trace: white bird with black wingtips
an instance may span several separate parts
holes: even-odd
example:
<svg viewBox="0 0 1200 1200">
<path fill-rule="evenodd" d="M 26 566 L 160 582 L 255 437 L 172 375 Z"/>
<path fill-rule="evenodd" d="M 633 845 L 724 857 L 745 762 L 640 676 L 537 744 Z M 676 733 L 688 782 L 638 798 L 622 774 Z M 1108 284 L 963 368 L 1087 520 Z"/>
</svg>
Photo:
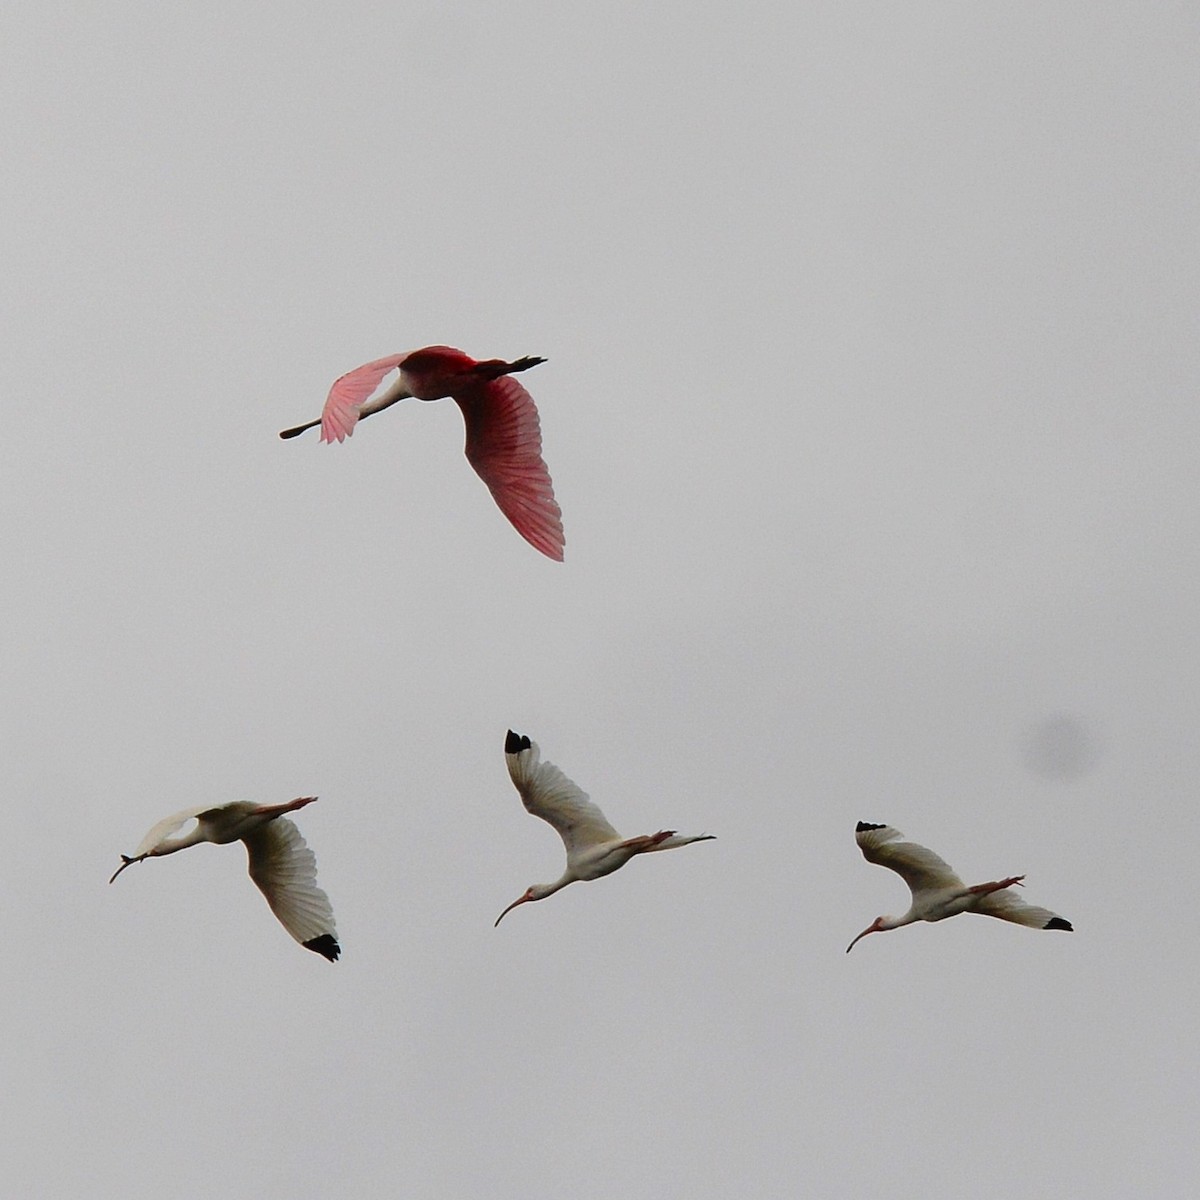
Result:
<svg viewBox="0 0 1200 1200">
<path fill-rule="evenodd" d="M 862 937 L 874 932 L 891 930 L 919 921 L 935 922 L 965 912 L 973 912 L 1040 929 L 1073 931 L 1070 922 L 1046 909 L 1025 903 L 1011 888 L 1022 885 L 1023 875 L 968 887 L 940 857 L 923 846 L 900 840 L 904 836 L 893 827 L 859 821 L 856 828 L 856 839 L 866 861 L 892 869 L 904 879 L 912 892 L 912 906 L 902 917 L 880 916 L 849 944 L 847 954 Z"/>
<path fill-rule="evenodd" d="M 638 854 L 672 849 L 703 840 L 713 840 L 715 835 L 679 836 L 672 830 L 623 839 L 589 797 L 555 765 L 541 760 L 538 746 L 527 737 L 508 730 L 505 748 L 508 770 L 527 811 L 551 824 L 562 837 L 567 855 L 567 868 L 555 883 L 531 886 L 501 913 L 495 926 L 514 908 L 524 903 L 543 899 L 576 881 L 597 879 L 618 869 Z"/>
<path fill-rule="evenodd" d="M 122 864 L 109 880 L 110 884 L 128 866 L 150 857 L 165 856 L 204 842 L 224 844 L 242 840 L 247 848 L 249 873 L 284 928 L 300 945 L 334 962 L 340 955 L 332 908 L 325 892 L 317 885 L 315 858 L 295 824 L 284 815 L 314 802 L 318 797 L 302 797 L 280 805 L 259 805 L 241 800 L 215 807 L 205 804 L 163 819 L 148 832 L 133 855 L 121 855 Z M 181 836 L 172 836 L 192 819 L 197 825 Z"/>
</svg>

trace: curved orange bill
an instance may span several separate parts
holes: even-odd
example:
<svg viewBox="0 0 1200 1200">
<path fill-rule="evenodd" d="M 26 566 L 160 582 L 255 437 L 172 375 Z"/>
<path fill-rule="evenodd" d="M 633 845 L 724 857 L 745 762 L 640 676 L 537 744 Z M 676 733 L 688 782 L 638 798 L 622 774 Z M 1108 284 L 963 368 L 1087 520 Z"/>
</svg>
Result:
<svg viewBox="0 0 1200 1200">
<path fill-rule="evenodd" d="M 527 893 L 523 895 L 506 907 L 495 921 L 494 928 L 498 926 L 501 920 L 511 911 L 516 907 L 528 901 L 530 898 Z"/>
<path fill-rule="evenodd" d="M 877 923 L 873 923 L 873 924 L 856 936 L 847 948 L 846 953 L 850 952 L 855 944 L 863 937 L 872 932 L 878 931 L 877 927 Z"/>
</svg>

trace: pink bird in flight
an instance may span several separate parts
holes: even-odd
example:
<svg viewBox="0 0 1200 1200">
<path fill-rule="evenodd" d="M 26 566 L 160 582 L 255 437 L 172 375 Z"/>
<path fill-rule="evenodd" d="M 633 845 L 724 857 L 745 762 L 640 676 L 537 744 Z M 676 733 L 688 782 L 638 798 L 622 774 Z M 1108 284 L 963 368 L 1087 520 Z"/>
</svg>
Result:
<svg viewBox="0 0 1200 1200">
<path fill-rule="evenodd" d="M 540 424 L 536 406 L 528 391 L 513 376 L 547 360 L 539 357 L 523 357 L 512 362 L 497 359 L 477 361 L 456 348 L 431 346 L 366 363 L 339 378 L 331 387 L 320 418 L 281 432 L 279 437 L 289 439 L 319 425 L 321 442 L 345 441 L 358 421 L 409 397 L 427 401 L 451 397 L 462 410 L 466 427 L 465 456 L 489 489 L 502 512 L 526 541 L 551 559 L 562 561 L 565 542 L 560 510 L 555 500 L 551 478 L 541 454 Z M 399 376 L 389 388 L 372 398 L 383 378 L 395 369 Z"/>
</svg>

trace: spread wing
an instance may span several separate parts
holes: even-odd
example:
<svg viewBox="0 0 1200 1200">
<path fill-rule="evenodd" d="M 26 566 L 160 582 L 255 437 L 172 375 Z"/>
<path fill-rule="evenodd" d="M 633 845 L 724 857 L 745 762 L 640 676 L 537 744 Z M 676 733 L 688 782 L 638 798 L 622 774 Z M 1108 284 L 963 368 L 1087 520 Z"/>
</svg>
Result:
<svg viewBox="0 0 1200 1200">
<path fill-rule="evenodd" d="M 361 406 L 375 390 L 386 374 L 397 368 L 408 354 L 402 353 L 368 363 L 345 374 L 336 380 L 332 386 L 322 411 L 320 440 L 324 442 L 342 441 L 351 434 L 358 420 Z"/>
<path fill-rule="evenodd" d="M 1072 931 L 1073 927 L 1070 922 L 1047 909 L 1026 903 L 1012 887 L 982 896 L 972 911 L 1034 928 Z"/>
<path fill-rule="evenodd" d="M 893 870 L 903 878 L 915 897 L 922 892 L 965 886 L 949 865 L 932 851 L 915 843 L 903 841 L 901 832 L 890 826 L 860 822 L 856 829 L 856 841 L 867 861 Z"/>
<path fill-rule="evenodd" d="M 520 534 L 535 548 L 555 561 L 562 561 L 565 542 L 560 510 L 555 499 L 550 475 L 542 457 L 539 415 L 531 395 L 516 379 L 509 375 L 492 380 L 475 380 L 453 395 L 464 415 L 466 427 L 465 456 L 488 487 L 496 503 Z"/>
<path fill-rule="evenodd" d="M 540 761 L 540 748 L 526 736 L 516 734 L 509 730 L 506 741 L 506 759 L 510 776 L 520 795 L 527 811 L 551 824 L 562 837 L 569 859 L 580 851 L 601 843 L 620 840 L 620 836 L 589 797 L 554 764 Z"/>
<path fill-rule="evenodd" d="M 317 885 L 315 857 L 295 824 L 286 817 L 279 817 L 261 826 L 243 839 L 248 851 L 250 877 L 262 892 L 273 912 L 291 936 L 307 948 L 334 962 L 340 954 L 332 908 L 326 893 Z"/>
</svg>

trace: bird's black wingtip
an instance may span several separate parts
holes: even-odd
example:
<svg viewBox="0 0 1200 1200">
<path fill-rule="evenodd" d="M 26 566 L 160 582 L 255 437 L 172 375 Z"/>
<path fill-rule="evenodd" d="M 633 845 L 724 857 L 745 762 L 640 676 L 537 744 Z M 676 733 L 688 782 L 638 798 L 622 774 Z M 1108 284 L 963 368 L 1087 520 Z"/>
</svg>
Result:
<svg viewBox="0 0 1200 1200">
<path fill-rule="evenodd" d="M 885 828 L 886 826 L 882 824 L 867 823 L 860 820 L 857 824 L 855 830 L 856 834 L 869 831 Z"/>
<path fill-rule="evenodd" d="M 1058 930 L 1073 931 L 1073 927 L 1070 922 L 1060 917 L 1054 916 L 1044 927 L 1044 929 L 1051 930 Z"/>
<path fill-rule="evenodd" d="M 505 754 L 516 754 L 531 747 L 531 742 L 528 736 L 517 734 L 510 729 L 507 733 L 505 745 Z"/>
<path fill-rule="evenodd" d="M 330 934 L 324 934 L 303 943 L 304 947 L 321 955 L 331 962 L 337 961 L 341 952 L 341 948 L 335 937 Z"/>
</svg>

